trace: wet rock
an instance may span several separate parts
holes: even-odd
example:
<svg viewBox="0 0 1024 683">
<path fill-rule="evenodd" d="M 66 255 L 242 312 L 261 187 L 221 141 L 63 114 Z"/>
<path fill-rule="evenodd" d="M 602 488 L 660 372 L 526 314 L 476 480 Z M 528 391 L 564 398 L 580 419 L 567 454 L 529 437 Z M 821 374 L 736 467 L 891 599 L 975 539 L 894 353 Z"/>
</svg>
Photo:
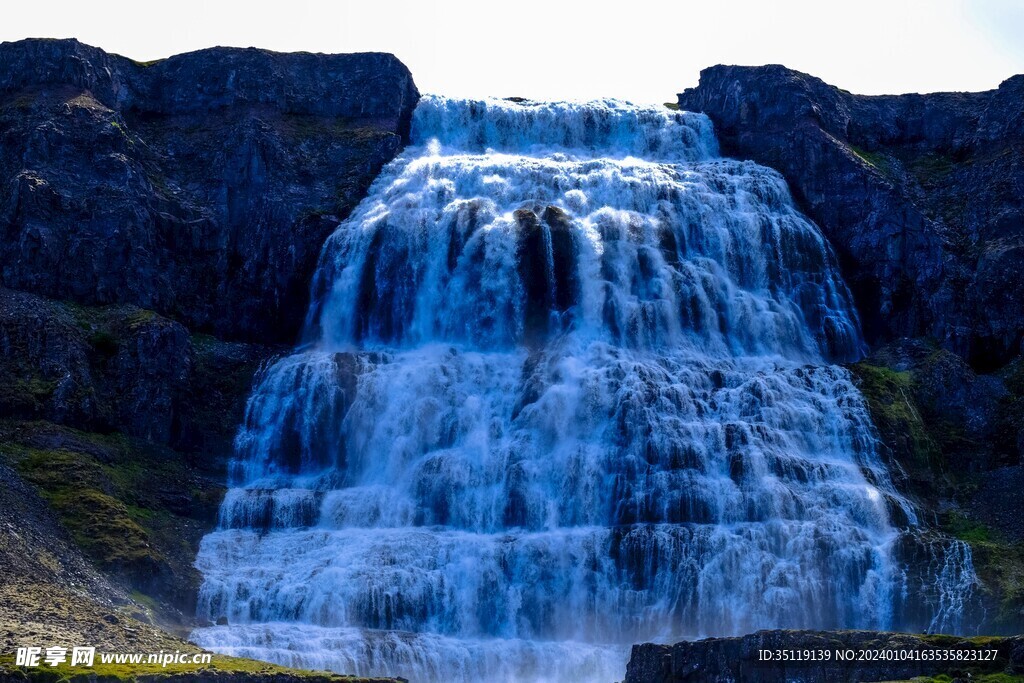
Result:
<svg viewBox="0 0 1024 683">
<path fill-rule="evenodd" d="M 518 270 L 525 292 L 525 336 L 529 344 L 540 342 L 561 325 L 572 307 L 578 303 L 580 285 L 577 270 L 578 249 L 573 232 L 569 215 L 558 207 L 548 206 L 536 211 L 526 208 L 519 209 L 514 214 L 519 227 Z"/>
</svg>

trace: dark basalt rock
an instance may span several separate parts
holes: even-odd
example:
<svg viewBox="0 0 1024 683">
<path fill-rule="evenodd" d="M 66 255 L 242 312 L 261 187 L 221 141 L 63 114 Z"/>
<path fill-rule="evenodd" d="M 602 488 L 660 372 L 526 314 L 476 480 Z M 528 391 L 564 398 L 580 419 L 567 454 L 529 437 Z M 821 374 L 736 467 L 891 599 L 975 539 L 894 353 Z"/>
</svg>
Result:
<svg viewBox="0 0 1024 683">
<path fill-rule="evenodd" d="M 678 643 L 674 645 L 642 644 L 633 647 L 624 683 L 738 683 L 742 681 L 820 683 L 892 681 L 942 674 L 967 677 L 985 673 L 1024 673 L 1024 637 L 971 639 L 948 636 L 930 636 L 862 631 L 818 632 L 808 631 L 761 631 L 744 637 L 716 638 Z M 938 650 L 955 651 L 996 650 L 998 654 L 993 661 L 919 661 L 928 657 L 925 653 Z M 761 660 L 760 650 L 774 653 L 793 652 L 805 658 L 808 651 L 829 651 L 833 652 L 831 661 L 774 662 Z M 869 652 L 889 649 L 906 658 L 835 662 L 835 651 Z"/>
<path fill-rule="evenodd" d="M 192 370 L 192 351 L 188 333 L 180 324 L 134 307 L 102 312 L 81 310 L 20 292 L 0 289 L 0 348 L 4 351 L 1 366 L 0 412 L 6 417 L 48 420 L 105 431 L 116 429 L 135 436 L 164 443 L 172 442 L 175 426 L 180 423 L 188 380 Z"/>
<path fill-rule="evenodd" d="M 256 367 L 277 350 L 273 347 L 222 341 L 200 335 L 191 335 L 181 324 L 144 309 L 128 305 L 92 308 L 48 300 L 31 294 L 0 288 L 0 417 L 23 420 L 45 420 L 103 434 L 112 431 L 191 452 L 202 452 L 226 459 Z"/>
<path fill-rule="evenodd" d="M 552 333 L 556 318 L 564 317 L 570 309 L 578 303 L 580 284 L 575 270 L 579 249 L 574 240 L 570 217 L 560 208 L 553 206 L 532 209 L 524 208 L 518 209 L 515 214 L 521 236 L 518 251 L 518 270 L 524 287 L 525 301 L 524 331 L 527 342 L 533 344 L 545 339 Z"/>
<path fill-rule="evenodd" d="M 856 96 L 810 76 L 776 65 L 757 67 L 717 66 L 702 71 L 699 86 L 679 94 L 679 107 L 707 113 L 714 122 L 724 154 L 753 159 L 783 172 L 801 206 L 820 226 L 842 257 L 847 279 L 855 294 L 870 342 L 882 342 L 903 336 L 932 336 L 985 372 L 1000 367 L 1017 355 L 1024 335 L 1024 281 L 1018 276 L 1024 245 L 1024 76 L 1013 77 L 991 92 L 887 96 Z"/>
<path fill-rule="evenodd" d="M 30 40 L 0 44 L 0 183 L 8 189 L 0 195 L 0 285 L 90 305 L 129 303 L 159 312 L 192 328 L 229 339 L 292 342 L 307 308 L 309 283 L 323 240 L 356 204 L 380 169 L 405 143 L 418 93 L 406 67 L 388 54 L 278 54 L 263 50 L 214 48 L 143 65 L 72 40 Z"/>
</svg>

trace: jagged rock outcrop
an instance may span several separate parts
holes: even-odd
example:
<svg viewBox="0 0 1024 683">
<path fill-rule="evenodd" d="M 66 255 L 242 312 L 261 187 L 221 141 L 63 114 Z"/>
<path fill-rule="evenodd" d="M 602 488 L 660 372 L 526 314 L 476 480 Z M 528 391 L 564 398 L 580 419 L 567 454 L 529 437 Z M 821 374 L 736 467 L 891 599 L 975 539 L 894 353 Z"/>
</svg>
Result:
<svg viewBox="0 0 1024 683">
<path fill-rule="evenodd" d="M 990 92 L 886 96 L 856 96 L 810 76 L 776 65 L 757 67 L 717 66 L 702 70 L 699 85 L 678 95 L 680 108 L 708 113 L 715 125 L 724 154 L 752 159 L 782 171 L 803 208 L 818 223 L 840 253 L 870 341 L 883 342 L 901 336 L 932 336 L 982 370 L 997 369 L 1019 354 L 1024 331 L 1024 281 L 1017 274 L 1024 255 L 1024 78 L 1017 75 Z"/>
<path fill-rule="evenodd" d="M 977 374 L 962 358 L 936 344 L 934 340 L 903 338 L 885 345 L 850 367 L 878 430 L 896 485 L 916 499 L 924 522 L 937 525 L 945 532 L 969 543 L 980 584 L 981 613 L 966 618 L 965 623 L 981 623 L 988 633 L 1019 633 L 1024 620 L 1024 520 L 1019 512 L 1024 504 L 1024 466 L 1020 465 L 1024 430 L 1024 361 L 1019 359 L 995 373 Z"/>
<path fill-rule="evenodd" d="M 738 683 L 746 681 L 801 683 L 822 683 L 892 681 L 942 674 L 960 675 L 986 673 L 1024 673 L 1024 637 L 979 639 L 856 631 L 823 632 L 803 631 L 762 631 L 742 637 L 684 641 L 674 645 L 644 644 L 633 647 L 624 683 Z M 961 651 L 996 650 L 996 659 L 989 661 L 929 661 L 926 653 L 940 650 Z M 892 650 L 894 657 L 836 662 L 836 651 L 859 653 Z M 770 661 L 761 651 L 776 655 L 808 658 L 808 652 L 830 652 L 832 657 L 827 661 Z"/>
<path fill-rule="evenodd" d="M 0 288 L 0 417 L 24 420 L 43 420 L 101 433 L 115 432 L 188 451 L 212 452 L 223 459 L 230 453 L 230 441 L 241 416 L 245 398 L 256 368 L 275 351 L 274 347 L 223 341 L 190 333 L 181 324 L 147 310 L 129 305 L 89 307 L 53 301 L 31 294 Z"/>
<path fill-rule="evenodd" d="M 89 305 L 128 303 L 151 309 L 195 329 L 231 339 L 292 342 L 306 311 L 310 278 L 323 240 L 357 203 L 378 171 L 404 145 L 418 93 L 408 70 L 391 54 L 278 54 L 263 50 L 215 48 L 143 64 L 70 40 L 29 40 L 0 44 L 0 187 L 0 285 Z"/>
</svg>

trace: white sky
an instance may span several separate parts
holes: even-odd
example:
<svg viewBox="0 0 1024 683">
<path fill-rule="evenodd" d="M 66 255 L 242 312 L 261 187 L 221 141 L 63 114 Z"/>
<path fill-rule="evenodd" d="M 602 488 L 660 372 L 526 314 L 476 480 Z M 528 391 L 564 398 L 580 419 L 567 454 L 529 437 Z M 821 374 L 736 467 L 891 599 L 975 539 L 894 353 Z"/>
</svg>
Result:
<svg viewBox="0 0 1024 683">
<path fill-rule="evenodd" d="M 72 37 L 140 61 L 216 45 L 255 46 L 281 51 L 347 52 L 392 51 L 409 66 L 421 92 L 466 96 L 521 96 L 539 99 L 615 97 L 642 102 L 669 102 L 680 89 L 696 84 L 700 68 L 719 63 L 744 64 L 782 63 L 852 91 L 866 94 L 990 89 L 1012 74 L 1024 72 L 1024 0 L 701 0 L 590 0 L 477 0 L 303 0 L 242 2 L 183 0 L 169 2 L 55 0 L 6 4 L 0 16 L 0 41 L 30 37 Z"/>
</svg>

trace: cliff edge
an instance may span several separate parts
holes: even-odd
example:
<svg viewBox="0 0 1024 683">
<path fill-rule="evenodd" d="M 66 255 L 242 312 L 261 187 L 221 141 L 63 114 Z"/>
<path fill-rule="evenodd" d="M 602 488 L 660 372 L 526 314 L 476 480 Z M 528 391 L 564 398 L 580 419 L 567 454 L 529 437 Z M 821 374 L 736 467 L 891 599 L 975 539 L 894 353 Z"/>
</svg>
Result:
<svg viewBox="0 0 1024 683">
<path fill-rule="evenodd" d="M 308 284 L 324 239 L 362 197 L 371 180 L 405 143 L 418 92 L 407 68 L 391 54 L 282 54 L 256 49 L 213 48 L 142 64 L 72 40 L 30 40 L 0 44 L 0 184 L 7 189 L 0 198 L 0 285 L 86 305 L 133 304 L 173 318 L 191 328 L 234 340 L 292 343 L 308 306 Z"/>
<path fill-rule="evenodd" d="M 1024 281 L 1016 276 L 1024 255 L 1024 78 L 1017 75 L 990 92 L 863 96 L 849 93 L 814 77 L 775 64 L 761 67 L 717 66 L 702 70 L 698 87 L 686 90 L 677 97 L 680 108 L 707 113 L 714 122 L 724 154 L 754 160 L 783 172 L 797 200 L 839 251 L 870 342 L 880 343 L 902 337 L 931 336 L 984 372 L 1001 367 L 1020 354 L 1024 330 Z"/>
</svg>

